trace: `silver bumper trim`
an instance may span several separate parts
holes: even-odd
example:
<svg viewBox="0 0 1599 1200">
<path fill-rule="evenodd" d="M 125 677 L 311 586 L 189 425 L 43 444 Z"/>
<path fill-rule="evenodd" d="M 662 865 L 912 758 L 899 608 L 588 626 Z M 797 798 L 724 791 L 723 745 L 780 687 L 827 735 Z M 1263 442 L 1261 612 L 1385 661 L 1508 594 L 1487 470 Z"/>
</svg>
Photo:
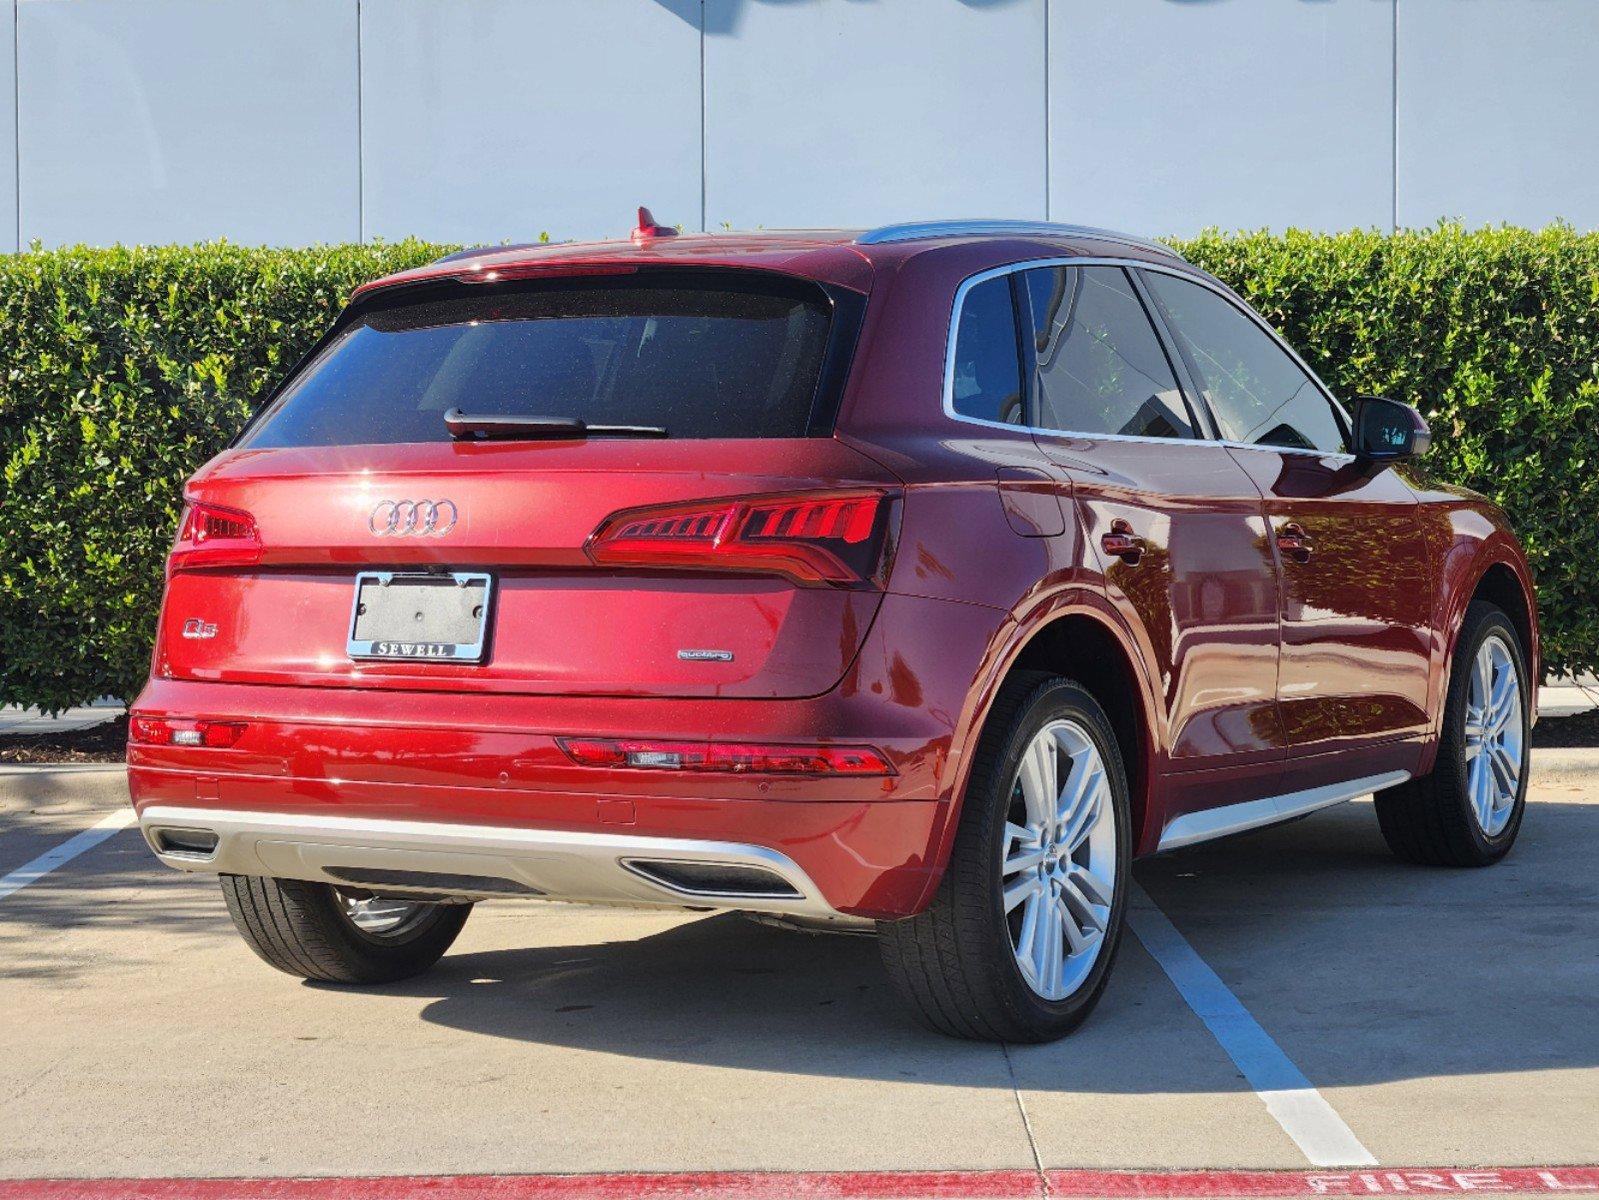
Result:
<svg viewBox="0 0 1599 1200">
<path fill-rule="evenodd" d="M 808 875 L 782 852 L 751 844 L 634 835 L 591 830 L 575 831 L 152 805 L 140 813 L 140 829 L 153 852 L 168 866 L 193 873 L 261 875 L 338 884 L 342 881 L 329 870 L 341 868 L 510 880 L 548 899 L 645 907 L 709 907 L 810 917 L 838 916 Z M 728 895 L 677 890 L 653 880 L 625 864 L 653 862 L 748 866 L 778 876 L 796 893 L 792 896 Z M 210 855 L 163 850 L 158 835 L 162 829 L 214 832 L 218 844 Z M 504 889 L 475 892 L 452 889 L 450 894 L 475 899 L 504 896 Z M 386 885 L 380 890 L 400 894 L 409 889 Z"/>
</svg>

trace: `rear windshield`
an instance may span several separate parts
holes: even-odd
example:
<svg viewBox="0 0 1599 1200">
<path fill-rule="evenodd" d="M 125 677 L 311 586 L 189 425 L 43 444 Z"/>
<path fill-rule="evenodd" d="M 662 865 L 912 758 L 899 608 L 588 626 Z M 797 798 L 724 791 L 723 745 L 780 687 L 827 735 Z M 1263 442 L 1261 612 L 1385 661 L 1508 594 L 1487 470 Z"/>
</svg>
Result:
<svg viewBox="0 0 1599 1200">
<path fill-rule="evenodd" d="M 672 438 L 790 438 L 808 435 L 831 319 L 827 297 L 814 285 L 773 276 L 675 272 L 653 278 L 637 274 L 575 277 L 485 290 L 481 285 L 451 285 L 448 296 L 387 307 L 362 315 L 330 342 L 288 385 L 240 444 L 257 448 L 448 441 L 443 415 L 455 407 L 469 414 L 579 418 L 589 424 L 663 426 Z"/>
</svg>

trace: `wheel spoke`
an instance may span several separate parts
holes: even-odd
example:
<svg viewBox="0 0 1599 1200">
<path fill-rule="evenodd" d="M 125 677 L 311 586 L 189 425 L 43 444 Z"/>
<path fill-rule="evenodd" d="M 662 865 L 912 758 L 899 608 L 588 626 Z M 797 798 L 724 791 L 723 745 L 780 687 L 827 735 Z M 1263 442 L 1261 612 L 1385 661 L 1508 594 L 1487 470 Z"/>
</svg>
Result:
<svg viewBox="0 0 1599 1200">
<path fill-rule="evenodd" d="M 1514 672 L 1507 665 L 1495 682 L 1495 686 L 1488 707 L 1488 716 L 1485 723 L 1489 735 L 1499 733 L 1510 721 L 1520 696 Z"/>
<path fill-rule="evenodd" d="M 1092 939 L 1084 933 L 1083 926 L 1068 899 L 1069 889 L 1063 889 L 1062 894 L 1056 902 L 1058 917 L 1065 937 L 1065 941 L 1072 955 L 1079 954 L 1090 947 Z M 1090 920 L 1089 927 L 1097 932 L 1098 924 Z"/>
<path fill-rule="evenodd" d="M 1040 934 L 1036 947 L 1035 965 L 1042 991 L 1046 996 L 1053 996 L 1059 988 L 1064 956 L 1064 920 L 1059 901 L 1047 896 L 1043 901 L 1043 913 L 1040 919 Z"/>
<path fill-rule="evenodd" d="M 1003 907 L 1006 914 L 1012 912 L 1020 903 L 1030 900 L 1040 894 L 1043 887 L 1042 882 L 1037 875 L 1028 874 L 1006 887 L 1003 893 Z"/>
<path fill-rule="evenodd" d="M 1019 872 L 1035 867 L 1044 860 L 1046 854 L 1040 831 L 1006 822 L 1006 855 L 1002 867 L 1002 877 L 1007 878 Z"/>
<path fill-rule="evenodd" d="M 1473 669 L 1472 686 L 1472 699 L 1485 711 L 1489 710 L 1494 668 L 1491 642 L 1485 642 L 1479 649 Z"/>
<path fill-rule="evenodd" d="M 1518 757 L 1513 757 L 1507 747 L 1502 743 L 1498 743 L 1493 746 L 1489 760 L 1495 782 L 1501 796 L 1514 797 L 1518 789 L 1520 770 L 1520 763 Z"/>
<path fill-rule="evenodd" d="M 1488 764 L 1487 756 L 1480 756 L 1473 762 L 1468 780 L 1471 801 L 1483 829 L 1489 828 L 1492 804 L 1491 797 L 1491 771 Z"/>
<path fill-rule="evenodd" d="M 1051 826 L 1058 795 L 1057 772 L 1058 751 L 1053 737 L 1038 737 L 1027 749 L 1020 767 L 1019 779 L 1030 825 L 1047 831 Z"/>
<path fill-rule="evenodd" d="M 1076 850 L 1097 822 L 1101 814 L 1105 788 L 1105 775 L 1096 755 L 1080 754 L 1075 761 L 1063 793 L 1058 826 L 1058 839 L 1065 851 L 1069 853 Z"/>
<path fill-rule="evenodd" d="M 1068 882 L 1084 896 L 1087 902 L 1108 908 L 1112 904 L 1114 892 L 1113 886 L 1090 869 L 1082 866 L 1075 866 L 1068 878 Z"/>
<path fill-rule="evenodd" d="M 1021 924 L 1015 943 L 1017 961 L 1024 974 L 1035 987 L 1039 986 L 1036 970 L 1034 944 L 1037 938 L 1038 927 L 1045 902 L 1042 889 L 1036 887 L 1025 899 Z"/>
</svg>

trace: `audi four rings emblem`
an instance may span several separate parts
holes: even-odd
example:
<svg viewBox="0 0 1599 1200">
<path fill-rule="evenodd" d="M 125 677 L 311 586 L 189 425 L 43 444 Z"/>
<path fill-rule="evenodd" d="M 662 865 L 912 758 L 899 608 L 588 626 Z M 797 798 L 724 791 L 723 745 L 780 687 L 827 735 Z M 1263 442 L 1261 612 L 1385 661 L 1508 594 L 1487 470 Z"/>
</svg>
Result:
<svg viewBox="0 0 1599 1200">
<path fill-rule="evenodd" d="M 449 499 L 423 500 L 386 500 L 377 505 L 369 518 L 369 529 L 374 536 L 419 536 L 440 537 L 452 531 L 458 522 L 458 509 Z"/>
</svg>

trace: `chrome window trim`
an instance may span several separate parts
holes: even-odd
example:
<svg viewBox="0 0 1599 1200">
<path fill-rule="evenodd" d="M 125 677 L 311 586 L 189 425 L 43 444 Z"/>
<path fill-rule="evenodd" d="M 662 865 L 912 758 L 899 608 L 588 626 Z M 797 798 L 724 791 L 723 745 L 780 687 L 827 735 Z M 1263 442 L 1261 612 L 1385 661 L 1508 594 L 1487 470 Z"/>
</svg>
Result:
<svg viewBox="0 0 1599 1200">
<path fill-rule="evenodd" d="M 878 245 L 945 237 L 978 236 L 1006 234 L 1082 238 L 1109 242 L 1150 250 L 1181 260 L 1182 256 L 1170 246 L 1155 240 L 1103 228 L 1061 223 L 1024 220 L 990 219 L 940 220 L 891 224 L 860 233 L 853 241 L 858 245 Z"/>
<path fill-rule="evenodd" d="M 986 427 L 1048 436 L 1174 445 L 1202 442 L 1231 448 L 1354 461 L 1353 453 L 1238 442 L 1212 436 L 1203 427 L 1194 438 L 1169 438 L 1055 429 L 1031 425 L 1009 424 L 960 414 L 955 410 L 953 393 L 957 328 L 967 294 L 972 288 L 987 280 L 1033 269 L 1074 266 L 1106 266 L 1168 274 L 1208 289 L 1250 318 L 1302 370 L 1329 403 L 1340 413 L 1347 425 L 1351 425 L 1349 414 L 1323 381 L 1267 321 L 1225 287 L 1190 271 L 1144 260 L 1109 257 L 1070 256 L 1032 259 L 985 270 L 964 278 L 955 293 L 946 338 L 942 407 L 945 415 L 954 421 Z M 1208 415 L 1210 405 L 1200 396 Z"/>
</svg>

